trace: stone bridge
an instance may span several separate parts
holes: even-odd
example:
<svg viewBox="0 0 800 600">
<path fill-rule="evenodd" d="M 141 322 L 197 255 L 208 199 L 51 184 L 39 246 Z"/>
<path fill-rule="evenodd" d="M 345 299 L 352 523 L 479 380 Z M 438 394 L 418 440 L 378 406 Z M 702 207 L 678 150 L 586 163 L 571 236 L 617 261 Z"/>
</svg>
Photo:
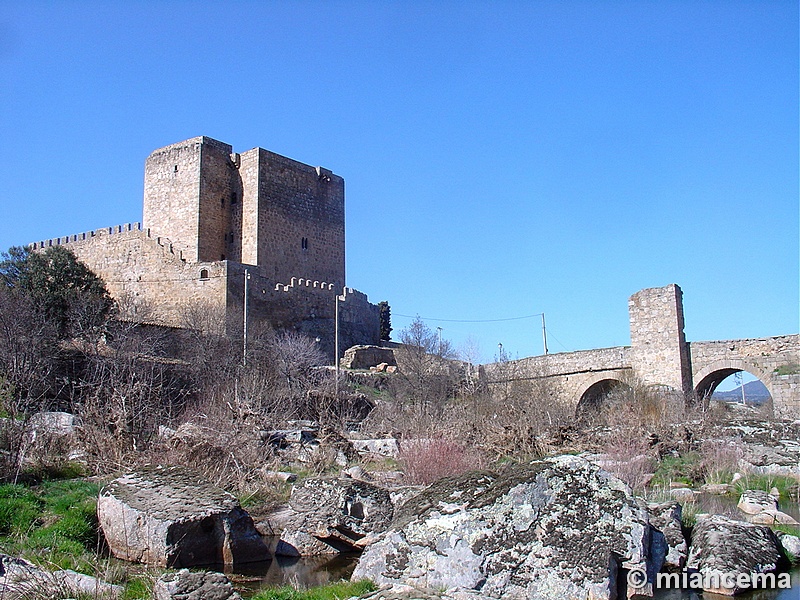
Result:
<svg viewBox="0 0 800 600">
<path fill-rule="evenodd" d="M 496 388 L 520 382 L 548 385 L 548 392 L 561 400 L 574 404 L 577 410 L 599 404 L 610 391 L 620 385 L 643 386 L 672 392 L 684 399 L 706 400 L 720 383 L 731 374 L 745 371 L 757 377 L 771 394 L 775 416 L 800 418 L 800 336 L 796 334 L 766 338 L 700 342 L 685 341 L 682 290 L 676 285 L 642 290 L 631 297 L 629 302 L 631 345 L 627 346 L 544 355 L 482 366 L 483 376 L 489 385 Z"/>
</svg>

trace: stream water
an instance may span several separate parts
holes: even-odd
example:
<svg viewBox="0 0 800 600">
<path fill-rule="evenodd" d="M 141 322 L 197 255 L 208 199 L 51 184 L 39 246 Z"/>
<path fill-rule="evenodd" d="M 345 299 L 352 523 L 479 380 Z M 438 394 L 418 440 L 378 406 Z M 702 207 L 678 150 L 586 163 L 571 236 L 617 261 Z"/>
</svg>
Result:
<svg viewBox="0 0 800 600">
<path fill-rule="evenodd" d="M 235 571 L 225 573 L 232 579 L 243 598 L 249 598 L 259 590 L 288 584 L 301 588 L 317 586 L 349 577 L 353 571 L 358 560 L 358 554 L 346 554 L 337 556 L 296 558 L 277 557 L 269 561 L 238 566 Z M 791 572 L 791 589 L 759 590 L 735 596 L 740 600 L 800 600 L 800 567 L 795 567 Z M 725 515 L 735 518 L 741 518 L 742 514 L 736 506 L 738 498 L 703 494 L 698 497 L 698 511 Z M 719 600 L 727 597 L 713 594 L 704 594 L 689 590 L 656 590 L 654 600 Z M 800 505 L 796 502 L 781 502 L 780 509 L 800 522 Z M 278 539 L 270 539 L 269 543 L 271 551 L 275 546 Z"/>
</svg>

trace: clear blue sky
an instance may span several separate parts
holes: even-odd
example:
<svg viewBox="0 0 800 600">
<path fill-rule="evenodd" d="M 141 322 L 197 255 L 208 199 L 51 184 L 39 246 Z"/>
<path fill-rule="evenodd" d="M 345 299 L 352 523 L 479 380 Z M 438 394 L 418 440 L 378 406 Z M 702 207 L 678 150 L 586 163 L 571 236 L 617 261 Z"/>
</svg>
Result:
<svg viewBox="0 0 800 600">
<path fill-rule="evenodd" d="M 143 161 L 153 149 L 197 135 L 213 136 L 243 151 L 258 146 L 340 173 L 347 182 L 347 282 L 376 300 L 389 300 L 395 314 L 451 319 L 498 319 L 546 312 L 552 351 L 629 344 L 627 298 L 641 288 L 677 283 L 684 289 L 687 338 L 694 340 L 768 336 L 798 332 L 798 2 L 681 2 L 132 2 L 4 2 L 0 11 L 0 248 L 141 219 Z M 511 357 L 541 353 L 540 322 L 537 318 L 491 324 L 437 323 L 458 347 L 471 335 L 488 361 L 501 341 Z M 394 316 L 396 332 L 410 319 Z"/>
</svg>

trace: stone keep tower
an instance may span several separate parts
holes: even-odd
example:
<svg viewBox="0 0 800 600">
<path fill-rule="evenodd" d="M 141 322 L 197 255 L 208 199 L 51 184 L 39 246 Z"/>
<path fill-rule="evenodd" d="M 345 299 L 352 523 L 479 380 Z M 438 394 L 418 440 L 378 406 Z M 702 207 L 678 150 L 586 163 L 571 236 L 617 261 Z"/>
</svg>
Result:
<svg viewBox="0 0 800 600">
<path fill-rule="evenodd" d="M 674 283 L 664 287 L 644 289 L 630 297 L 629 306 L 631 344 L 631 364 L 634 373 L 641 378 L 644 384 L 653 384 L 666 385 L 683 394 L 689 394 L 692 390 L 692 376 L 684 330 L 684 318 L 681 288 Z"/>
<path fill-rule="evenodd" d="M 197 137 L 155 151 L 146 159 L 145 172 L 143 224 L 154 236 L 168 238 L 184 260 L 191 262 L 211 262 L 229 260 L 259 267 L 261 275 L 278 282 L 287 282 L 298 276 L 334 284 L 340 290 L 345 283 L 344 180 L 325 169 L 306 165 L 260 148 L 236 155 L 230 145 L 205 137 Z"/>
</svg>

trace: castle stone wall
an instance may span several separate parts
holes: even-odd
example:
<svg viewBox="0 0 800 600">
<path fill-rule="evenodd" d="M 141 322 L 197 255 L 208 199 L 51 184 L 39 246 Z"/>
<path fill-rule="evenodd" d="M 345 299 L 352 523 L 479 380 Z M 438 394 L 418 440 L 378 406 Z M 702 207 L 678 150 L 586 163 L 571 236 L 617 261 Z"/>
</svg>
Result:
<svg viewBox="0 0 800 600">
<path fill-rule="evenodd" d="M 241 337 L 244 319 L 244 285 L 245 269 L 250 275 L 248 282 L 248 327 L 250 335 L 257 335 L 259 326 L 300 332 L 313 339 L 319 338 L 320 349 L 333 363 L 335 343 L 335 298 L 338 292 L 344 299 L 339 301 L 340 355 L 351 346 L 358 344 L 378 344 L 380 336 L 379 306 L 369 302 L 367 295 L 350 288 L 336 290 L 335 284 L 302 278 L 291 278 L 288 284 L 276 283 L 272 279 L 259 274 L 258 270 L 241 264 L 229 263 L 228 268 L 229 277 L 226 297 L 229 335 Z"/>
<path fill-rule="evenodd" d="M 120 304 L 123 311 L 136 311 L 139 318 L 144 317 L 145 321 L 175 327 L 185 327 L 199 305 L 207 311 L 218 311 L 221 315 L 225 308 L 226 292 L 227 262 L 192 263 L 182 260 L 168 239 L 155 237 L 136 223 L 31 244 L 33 249 L 44 249 L 53 245 L 64 245 L 74 252 L 76 256 L 103 279 L 110 293 Z"/>
</svg>

